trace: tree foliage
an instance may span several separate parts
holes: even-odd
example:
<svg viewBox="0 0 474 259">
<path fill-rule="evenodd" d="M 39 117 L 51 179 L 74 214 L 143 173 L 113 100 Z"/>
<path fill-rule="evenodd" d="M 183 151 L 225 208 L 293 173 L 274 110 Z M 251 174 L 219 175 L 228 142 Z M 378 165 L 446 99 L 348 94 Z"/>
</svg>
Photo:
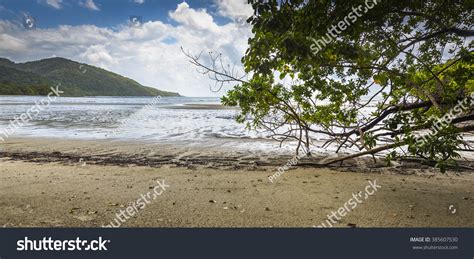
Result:
<svg viewBox="0 0 474 259">
<path fill-rule="evenodd" d="M 474 130 L 473 100 L 471 96 L 474 92 L 473 35 L 474 14 L 471 1 L 392 1 L 358 0 L 347 1 L 337 0 L 293 0 L 271 1 L 250 1 L 255 12 L 248 20 L 252 27 L 253 36 L 249 41 L 249 46 L 242 61 L 250 79 L 246 80 L 236 77 L 223 67 L 207 66 L 191 55 L 194 63 L 217 75 L 216 80 L 233 80 L 239 83 L 222 98 L 223 104 L 241 107 L 240 122 L 252 117 L 250 127 L 265 128 L 281 141 L 295 139 L 299 143 L 297 151 L 309 151 L 314 144 L 323 147 L 335 145 L 338 151 L 357 148 L 361 155 L 388 151 L 388 159 L 402 156 L 414 156 L 437 162 L 441 168 L 459 156 L 459 150 L 472 149 L 462 138 L 462 133 Z M 451 113 L 454 108 L 458 111 L 450 122 L 433 132 L 429 132 L 444 114 Z M 328 39 L 328 29 L 345 21 L 345 30 L 339 29 L 327 44 L 315 44 L 322 38 Z M 325 136 L 326 142 L 321 145 L 314 141 L 316 134 Z M 347 17 L 359 9 L 356 20 Z M 465 105 L 459 110 L 459 104 L 463 100 Z"/>
</svg>

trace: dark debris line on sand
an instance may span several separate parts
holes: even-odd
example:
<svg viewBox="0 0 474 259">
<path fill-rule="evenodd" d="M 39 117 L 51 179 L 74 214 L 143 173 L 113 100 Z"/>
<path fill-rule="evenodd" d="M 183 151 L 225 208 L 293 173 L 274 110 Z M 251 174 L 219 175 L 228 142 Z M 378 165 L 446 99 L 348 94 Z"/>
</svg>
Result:
<svg viewBox="0 0 474 259">
<path fill-rule="evenodd" d="M 0 158 L 5 158 L 16 161 L 21 161 L 43 163 L 55 162 L 67 165 L 74 165 L 79 164 L 129 166 L 145 166 L 158 168 L 164 165 L 174 165 L 178 167 L 186 167 L 192 170 L 196 169 L 196 166 L 225 170 L 245 169 L 250 170 L 261 170 L 265 171 L 264 167 L 278 167 L 292 157 L 283 155 L 276 157 L 269 157 L 265 156 L 252 158 L 235 156 L 181 156 L 178 158 L 172 155 L 156 155 L 149 157 L 138 155 L 82 155 L 71 153 L 52 152 L 48 153 L 40 152 L 0 152 Z M 385 162 L 381 159 L 376 163 L 372 162 L 372 158 L 358 158 L 359 160 L 351 160 L 345 161 L 342 165 L 338 164 L 329 166 L 324 166 L 324 168 L 332 168 L 344 171 L 357 172 L 375 172 L 390 171 L 395 173 L 412 174 L 417 170 L 421 169 L 430 171 L 437 171 L 432 166 L 415 161 L 408 160 L 394 166 L 387 166 Z M 318 158 L 310 159 L 305 158 L 296 166 L 306 168 L 321 168 L 322 166 L 318 164 Z M 474 167 L 474 163 L 461 162 L 461 167 L 454 171 L 460 173 L 474 171 L 469 169 Z M 361 160 L 365 160 L 361 164 Z"/>
</svg>

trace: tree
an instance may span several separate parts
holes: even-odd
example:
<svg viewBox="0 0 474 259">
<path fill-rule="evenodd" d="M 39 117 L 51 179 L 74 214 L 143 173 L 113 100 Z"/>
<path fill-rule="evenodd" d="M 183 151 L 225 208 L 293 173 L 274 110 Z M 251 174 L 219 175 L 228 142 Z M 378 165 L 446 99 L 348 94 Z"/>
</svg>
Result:
<svg viewBox="0 0 474 259">
<path fill-rule="evenodd" d="M 222 65 L 220 56 L 210 54 L 212 63 L 208 65 L 198 56 L 187 55 L 191 61 L 218 83 L 238 82 L 221 100 L 225 105 L 240 106 L 241 112 L 238 121 L 244 123 L 249 116 L 253 120 L 247 123 L 250 128 L 266 128 L 279 141 L 298 140 L 297 152 L 309 152 L 315 143 L 315 135 L 325 135 L 326 141 L 320 147 L 337 146 L 336 152 L 346 149 L 358 149 L 358 153 L 327 162 L 329 164 L 362 155 L 374 155 L 385 150 L 388 161 L 400 157 L 413 156 L 434 162 L 442 169 L 457 158 L 460 150 L 472 151 L 472 147 L 462 139 L 464 132 L 474 131 L 474 85 L 473 74 L 474 68 L 473 35 L 474 14 L 471 1 L 438 1 L 314 0 L 258 1 L 250 0 L 255 13 L 246 21 L 252 25 L 253 36 L 249 41 L 249 46 L 242 60 L 248 80 Z M 454 116 L 447 121 L 442 117 L 447 114 Z"/>
</svg>

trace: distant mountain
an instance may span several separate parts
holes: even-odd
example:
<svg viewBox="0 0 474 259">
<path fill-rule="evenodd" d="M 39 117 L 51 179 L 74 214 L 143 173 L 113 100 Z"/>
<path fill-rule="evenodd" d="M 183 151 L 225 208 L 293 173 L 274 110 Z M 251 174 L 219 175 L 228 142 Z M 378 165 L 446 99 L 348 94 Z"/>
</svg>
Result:
<svg viewBox="0 0 474 259">
<path fill-rule="evenodd" d="M 49 90 L 51 83 L 46 79 L 33 73 L 29 72 L 22 71 L 9 67 L 0 65 L 0 95 L 46 95 L 52 90 Z"/>
<path fill-rule="evenodd" d="M 80 63 L 63 58 L 53 58 L 24 63 L 16 63 L 4 58 L 0 58 L 0 95 L 45 95 L 50 92 L 49 88 L 61 83 L 60 90 L 64 92 L 63 96 L 74 96 L 74 97 L 87 96 L 180 96 L 178 93 L 168 92 L 149 87 L 144 86 L 133 80 L 106 70 L 89 65 Z"/>
</svg>

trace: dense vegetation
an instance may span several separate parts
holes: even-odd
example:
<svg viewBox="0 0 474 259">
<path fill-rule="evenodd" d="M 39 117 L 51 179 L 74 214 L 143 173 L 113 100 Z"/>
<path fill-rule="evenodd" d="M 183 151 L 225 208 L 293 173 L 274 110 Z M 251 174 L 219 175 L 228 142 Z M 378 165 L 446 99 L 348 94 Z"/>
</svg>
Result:
<svg viewBox="0 0 474 259">
<path fill-rule="evenodd" d="M 50 90 L 48 85 L 50 84 L 48 80 L 33 73 L 29 72 L 21 71 L 10 67 L 0 66 L 0 95 L 44 95 L 49 94 Z"/>
<path fill-rule="evenodd" d="M 61 90 L 64 91 L 64 96 L 171 96 L 179 96 L 179 94 L 170 92 L 161 91 L 154 88 L 143 86 L 137 82 L 130 79 L 108 71 L 90 65 L 82 64 L 63 58 L 53 58 L 18 64 L 6 59 L 0 59 L 0 95 L 44 95 L 50 92 L 49 88 L 61 82 Z"/>
<path fill-rule="evenodd" d="M 396 158 L 409 157 L 434 162 L 442 169 L 459 156 L 460 150 L 472 152 L 472 146 L 461 138 L 463 132 L 474 131 L 474 101 L 471 95 L 474 91 L 474 55 L 472 42 L 474 18 L 472 2 L 466 0 L 440 1 L 310 0 L 260 1 L 250 0 L 255 13 L 248 19 L 254 35 L 249 41 L 249 47 L 242 60 L 248 77 L 238 75 L 221 63 L 221 57 L 210 54 L 210 63 L 197 56 L 188 55 L 192 61 L 221 85 L 228 82 L 238 83 L 223 99 L 223 104 L 241 107 L 242 111 L 237 120 L 244 123 L 251 119 L 249 127 L 266 129 L 281 141 L 298 140 L 297 152 L 309 152 L 314 144 L 320 147 L 335 146 L 337 151 L 357 148 L 359 153 L 332 160 L 328 164 L 361 155 L 371 155 L 384 151 L 389 162 Z M 325 136 L 325 143 L 321 145 L 314 141 L 315 133 Z M 441 118 L 447 114 L 452 115 L 455 109 L 454 117 L 448 120 Z M 374 109 L 367 114 L 370 105 Z"/>
</svg>

